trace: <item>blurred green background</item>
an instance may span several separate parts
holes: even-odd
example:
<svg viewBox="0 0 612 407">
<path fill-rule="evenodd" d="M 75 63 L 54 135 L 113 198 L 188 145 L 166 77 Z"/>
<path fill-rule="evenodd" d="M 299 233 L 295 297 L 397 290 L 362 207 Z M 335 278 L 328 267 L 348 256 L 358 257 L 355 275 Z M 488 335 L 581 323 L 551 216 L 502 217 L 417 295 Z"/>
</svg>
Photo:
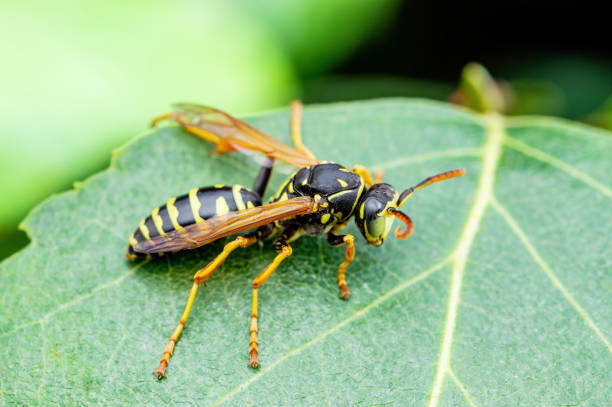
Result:
<svg viewBox="0 0 612 407">
<path fill-rule="evenodd" d="M 612 125 L 612 72 L 605 33 L 581 32 L 591 42 L 551 45 L 565 38 L 563 33 L 551 38 L 533 31 L 530 18 L 520 24 L 521 32 L 503 32 L 504 23 L 516 28 L 518 12 L 497 13 L 474 2 L 473 9 L 435 9 L 437 3 L 393 0 L 281 0 L 135 1 L 7 1 L 0 3 L 0 122 L 0 260 L 22 247 L 29 241 L 16 227 L 31 208 L 49 195 L 71 188 L 72 184 L 107 166 L 112 149 L 146 130 L 148 121 L 177 101 L 190 101 L 214 106 L 238 115 L 284 106 L 296 97 L 312 103 L 394 96 L 412 96 L 454 101 L 476 109 L 469 92 L 473 79 L 484 77 L 498 99 L 493 108 L 509 114 L 546 114 L 570 118 L 605 127 Z M 465 65 L 474 59 L 483 62 L 498 81 L 494 81 L 480 65 Z M 540 21 L 536 29 L 545 31 L 548 26 Z M 575 18 L 575 11 L 569 10 L 565 18 Z"/>
</svg>

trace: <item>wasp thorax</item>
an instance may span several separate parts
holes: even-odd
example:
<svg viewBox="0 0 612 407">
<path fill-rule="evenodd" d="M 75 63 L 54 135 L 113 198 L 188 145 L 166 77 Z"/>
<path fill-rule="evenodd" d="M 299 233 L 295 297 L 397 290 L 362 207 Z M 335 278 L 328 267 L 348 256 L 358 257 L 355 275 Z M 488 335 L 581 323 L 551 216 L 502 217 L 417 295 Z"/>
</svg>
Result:
<svg viewBox="0 0 612 407">
<path fill-rule="evenodd" d="M 358 204 L 358 208 L 355 214 L 355 221 L 358 227 L 365 238 L 368 244 L 378 246 L 382 244 L 391 227 L 394 217 L 388 208 L 396 208 L 398 196 L 397 191 L 389 184 L 382 183 L 375 184 L 363 195 Z"/>
</svg>

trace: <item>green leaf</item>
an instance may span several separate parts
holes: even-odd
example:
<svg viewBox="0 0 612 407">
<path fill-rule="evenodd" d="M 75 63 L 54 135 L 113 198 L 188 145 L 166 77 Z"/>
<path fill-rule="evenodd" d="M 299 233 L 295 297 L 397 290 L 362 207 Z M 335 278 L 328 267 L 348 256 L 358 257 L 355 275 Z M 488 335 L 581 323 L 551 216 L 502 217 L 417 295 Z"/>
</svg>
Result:
<svg viewBox="0 0 612 407">
<path fill-rule="evenodd" d="M 306 144 L 319 158 L 383 169 L 388 182 L 402 189 L 442 170 L 465 166 L 468 175 L 421 190 L 403 208 L 416 224 L 412 238 L 401 241 L 390 237 L 383 247 L 366 247 L 358 235 L 357 254 L 346 275 L 353 297 L 347 302 L 340 300 L 335 278 L 344 250 L 328 246 L 324 238 L 304 237 L 293 243 L 294 253 L 260 290 L 260 370 L 247 368 L 251 280 L 275 255 L 269 243 L 235 252 L 199 292 L 191 316 L 168 368 L 168 379 L 158 382 L 152 375 L 170 335 L 181 316 L 193 275 L 221 250 L 221 241 L 193 251 L 135 264 L 123 259 L 129 234 L 153 207 L 197 185 L 222 183 L 251 185 L 258 164 L 244 155 L 208 156 L 211 146 L 173 126 L 153 130 L 116 152 L 111 168 L 87 180 L 77 189 L 45 201 L 23 224 L 32 239 L 30 246 L 0 265 L 0 357 L 4 364 L 0 378 L 0 404 L 229 405 L 363 405 L 498 406 L 605 405 L 612 397 L 612 312 L 610 289 L 612 285 L 611 204 L 612 138 L 604 131 L 551 119 L 486 117 L 440 103 L 400 99 L 308 107 L 305 111 L 303 134 Z M 288 110 L 248 119 L 253 125 L 282 140 L 288 141 Z M 277 187 L 286 175 L 277 171 L 272 187 Z"/>
</svg>

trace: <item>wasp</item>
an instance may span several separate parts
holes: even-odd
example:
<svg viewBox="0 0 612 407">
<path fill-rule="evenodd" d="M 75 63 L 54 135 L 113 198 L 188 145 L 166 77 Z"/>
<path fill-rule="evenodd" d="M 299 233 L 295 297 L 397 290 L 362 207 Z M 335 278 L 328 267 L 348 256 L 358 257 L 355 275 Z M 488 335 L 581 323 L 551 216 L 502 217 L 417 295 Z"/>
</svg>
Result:
<svg viewBox="0 0 612 407">
<path fill-rule="evenodd" d="M 337 163 L 318 161 L 301 140 L 302 104 L 295 101 L 291 106 L 291 135 L 295 148 L 291 147 L 259 131 L 240 120 L 214 108 L 190 104 L 177 104 L 172 112 L 158 116 L 152 122 L 153 127 L 162 120 L 172 120 L 180 124 L 186 131 L 215 144 L 217 148 L 212 153 L 245 152 L 253 151 L 263 154 L 265 158 L 251 189 L 238 185 L 218 185 L 191 189 L 187 194 L 171 198 L 142 221 L 130 238 L 126 257 L 130 260 L 199 247 L 224 237 L 239 235 L 225 245 L 219 256 L 194 274 L 194 280 L 184 312 L 165 349 L 155 374 L 159 380 L 165 377 L 165 371 L 190 312 L 199 286 L 211 276 L 234 250 L 248 247 L 256 242 L 276 236 L 274 245 L 277 255 L 252 282 L 252 308 L 250 317 L 249 364 L 253 369 L 259 367 L 258 348 L 258 291 L 284 260 L 292 254 L 291 242 L 303 235 L 325 235 L 331 246 L 345 246 L 345 258 L 338 268 L 337 281 L 342 299 L 349 299 L 350 294 L 346 281 L 346 271 L 355 254 L 354 235 L 341 233 L 352 217 L 368 245 L 379 246 L 383 244 L 395 217 L 405 224 L 405 230 L 398 226 L 393 236 L 405 240 L 413 231 L 413 221 L 399 209 L 417 190 L 442 180 L 464 175 L 465 169 L 456 169 L 433 175 L 400 193 L 390 185 L 382 182 L 383 173 L 376 173 L 374 178 L 364 166 L 357 165 L 350 169 Z M 262 203 L 276 159 L 293 165 L 298 168 L 281 186 L 269 203 Z"/>
</svg>

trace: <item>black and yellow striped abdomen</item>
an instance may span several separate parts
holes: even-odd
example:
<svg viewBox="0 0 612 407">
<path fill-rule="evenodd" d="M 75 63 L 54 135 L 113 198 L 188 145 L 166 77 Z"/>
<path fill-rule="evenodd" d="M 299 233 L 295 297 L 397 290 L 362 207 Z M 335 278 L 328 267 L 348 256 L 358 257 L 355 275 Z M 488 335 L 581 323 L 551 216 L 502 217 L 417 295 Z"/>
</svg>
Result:
<svg viewBox="0 0 612 407">
<path fill-rule="evenodd" d="M 153 210 L 151 214 L 140 222 L 138 227 L 129 239 L 129 245 L 126 257 L 132 260 L 142 256 L 133 249 L 139 242 L 180 229 L 191 224 L 200 223 L 207 219 L 233 211 L 262 205 L 260 196 L 255 192 L 238 185 L 230 186 L 216 185 L 211 187 L 194 188 L 187 194 L 169 199 L 165 204 Z"/>
</svg>

